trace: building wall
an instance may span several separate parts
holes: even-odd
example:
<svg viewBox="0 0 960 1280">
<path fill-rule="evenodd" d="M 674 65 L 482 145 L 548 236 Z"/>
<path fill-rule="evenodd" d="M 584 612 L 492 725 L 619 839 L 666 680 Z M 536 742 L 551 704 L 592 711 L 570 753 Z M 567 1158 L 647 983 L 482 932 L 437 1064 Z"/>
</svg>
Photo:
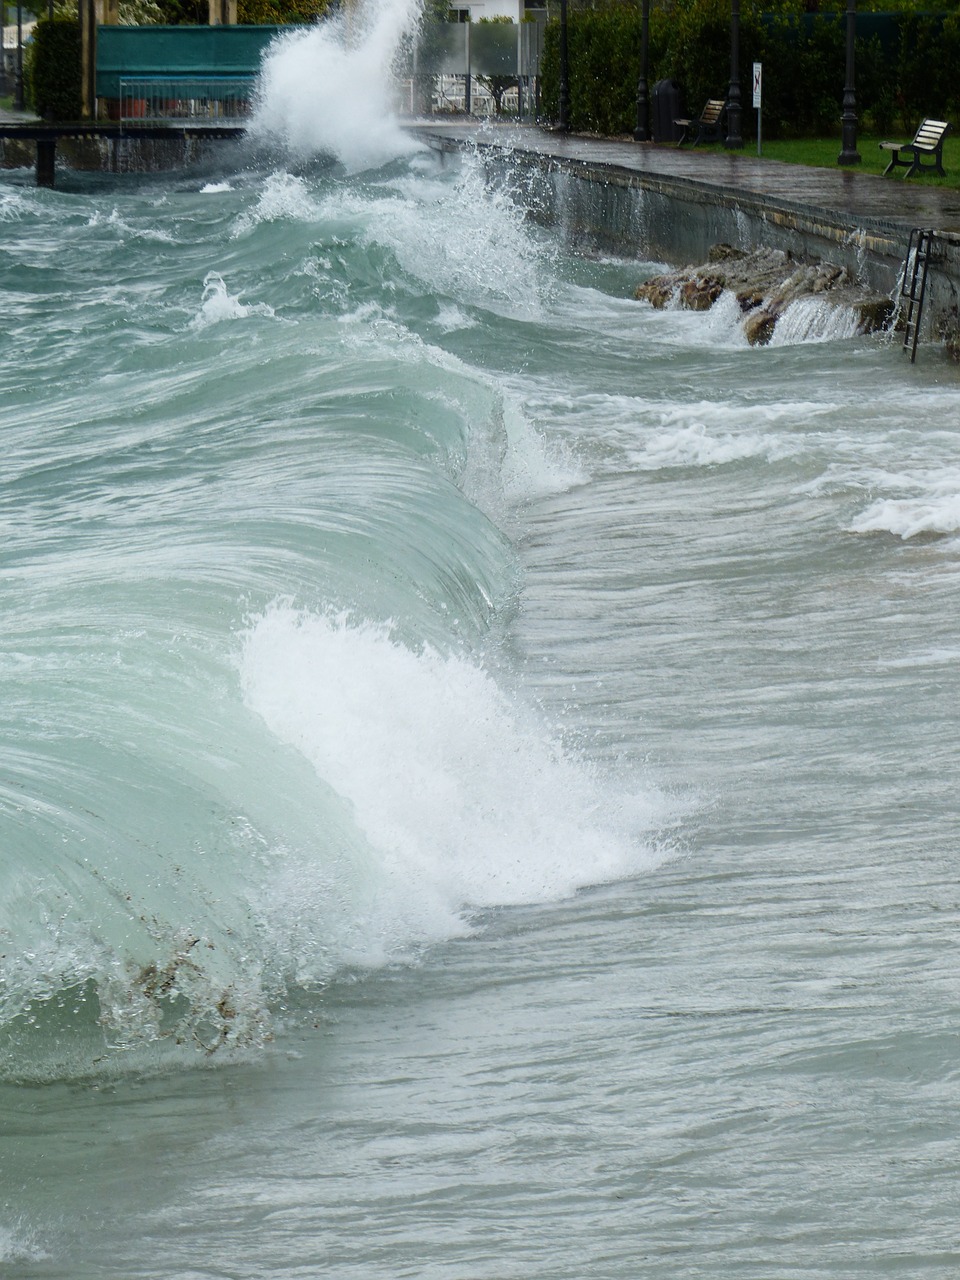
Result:
<svg viewBox="0 0 960 1280">
<path fill-rule="evenodd" d="M 458 7 L 464 7 L 469 8 L 471 21 L 476 22 L 482 18 L 503 17 L 508 17 L 514 22 L 518 22 L 522 15 L 522 0 L 471 0 L 471 2 Z"/>
</svg>

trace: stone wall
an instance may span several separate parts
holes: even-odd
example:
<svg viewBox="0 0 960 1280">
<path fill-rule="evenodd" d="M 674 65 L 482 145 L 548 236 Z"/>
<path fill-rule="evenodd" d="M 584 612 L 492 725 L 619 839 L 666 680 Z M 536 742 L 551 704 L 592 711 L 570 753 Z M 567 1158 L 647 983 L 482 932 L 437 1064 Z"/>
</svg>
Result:
<svg viewBox="0 0 960 1280">
<path fill-rule="evenodd" d="M 773 203 L 754 195 L 723 190 L 684 179 L 621 169 L 611 165 L 570 162 L 532 152 L 479 145 L 490 179 L 514 193 L 539 223 L 558 228 L 568 243 L 582 249 L 603 251 L 629 258 L 678 264 L 705 261 L 715 244 L 726 243 L 748 253 L 773 248 L 800 260 L 828 262 L 844 269 L 852 280 L 866 289 L 896 298 L 907 253 L 909 228 L 892 221 L 869 219 L 858 225 L 829 210 Z M 930 264 L 924 311 L 924 328 L 945 337 L 957 333 L 960 310 L 960 237 L 945 235 L 937 241 L 937 260 Z"/>
</svg>

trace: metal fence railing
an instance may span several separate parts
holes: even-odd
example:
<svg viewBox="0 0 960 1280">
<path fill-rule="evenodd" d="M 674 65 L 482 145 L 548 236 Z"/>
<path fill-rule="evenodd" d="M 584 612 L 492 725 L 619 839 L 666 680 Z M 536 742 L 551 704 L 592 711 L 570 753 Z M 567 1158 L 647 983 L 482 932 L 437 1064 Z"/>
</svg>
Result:
<svg viewBox="0 0 960 1280">
<path fill-rule="evenodd" d="M 251 76 L 182 76 L 178 77 L 133 77 L 119 79 L 119 97 L 110 113 L 123 123 L 136 124 L 162 124 L 166 122 L 180 124 L 243 125 L 248 119 L 253 102 L 255 78 Z"/>
</svg>

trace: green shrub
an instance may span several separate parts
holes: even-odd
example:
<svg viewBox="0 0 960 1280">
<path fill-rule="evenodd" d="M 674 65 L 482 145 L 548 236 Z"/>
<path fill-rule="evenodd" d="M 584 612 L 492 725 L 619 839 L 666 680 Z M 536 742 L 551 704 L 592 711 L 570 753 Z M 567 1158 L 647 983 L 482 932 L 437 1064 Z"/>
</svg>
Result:
<svg viewBox="0 0 960 1280">
<path fill-rule="evenodd" d="M 863 127 L 868 131 L 880 134 L 888 134 L 893 130 L 896 117 L 896 89 L 895 80 L 889 60 L 878 38 L 874 36 L 867 40 L 856 42 L 856 91 L 858 102 L 865 104 L 861 110 Z"/>
<path fill-rule="evenodd" d="M 325 11 L 328 5 L 328 0 L 238 0 L 238 23 L 243 24 L 263 25 L 302 24 L 309 24 L 316 21 Z"/>
<path fill-rule="evenodd" d="M 897 72 L 898 104 L 903 126 L 913 131 L 923 117 L 946 118 L 951 100 L 956 101 L 956 62 L 946 62 L 942 41 L 944 23 L 943 14 L 903 14 L 900 29 L 901 34 Z"/>
<path fill-rule="evenodd" d="M 729 0 L 693 0 L 690 4 L 674 11 L 674 23 L 664 74 L 681 84 L 685 111 L 691 115 L 698 115 L 707 100 L 726 96 L 730 81 L 731 15 Z M 739 59 L 741 98 L 745 127 L 750 103 L 751 69 L 753 61 L 761 60 L 761 34 L 757 16 L 749 6 L 741 3 L 739 27 Z"/>
<path fill-rule="evenodd" d="M 206 0 L 159 0 L 163 25 L 206 25 L 208 21 L 209 8 Z"/>
<path fill-rule="evenodd" d="M 636 96 L 641 64 L 641 16 L 638 8 L 625 6 L 571 12 L 568 22 L 568 55 L 570 70 L 570 123 L 574 130 L 611 135 L 632 133 L 636 123 Z M 541 73 L 541 93 L 546 114 L 555 118 L 559 111 L 559 22 L 551 21 L 546 28 Z M 650 14 L 649 59 L 651 69 L 663 57 L 667 24 L 666 15 L 658 10 Z"/>
<path fill-rule="evenodd" d="M 81 49 L 79 21 L 74 17 L 55 16 L 40 19 L 35 27 L 30 55 L 28 89 L 34 110 L 44 119 L 54 121 L 70 121 L 79 119 L 81 114 Z"/>
<path fill-rule="evenodd" d="M 756 122 L 750 95 L 751 63 L 763 62 L 763 129 L 765 137 L 802 137 L 839 132 L 846 71 L 845 0 L 820 0 L 817 13 L 809 12 L 808 0 L 786 0 L 760 5 L 741 0 L 739 55 L 743 138 L 755 136 Z M 902 12 L 858 19 L 855 85 L 858 119 L 881 134 L 897 126 L 912 132 L 923 116 L 960 117 L 960 10 L 945 14 Z M 631 133 L 635 117 L 635 98 L 640 66 L 640 9 L 636 0 L 595 0 L 597 8 L 576 9 L 571 3 L 568 21 L 572 129 L 608 134 Z M 648 84 L 651 92 L 658 80 L 673 79 L 681 86 L 683 112 L 696 115 L 708 99 L 727 95 L 730 72 L 730 0 L 686 0 L 667 9 L 654 0 L 650 15 Z M 547 27 L 541 71 L 541 99 L 546 117 L 557 119 L 559 90 L 559 23 L 554 15 Z"/>
</svg>

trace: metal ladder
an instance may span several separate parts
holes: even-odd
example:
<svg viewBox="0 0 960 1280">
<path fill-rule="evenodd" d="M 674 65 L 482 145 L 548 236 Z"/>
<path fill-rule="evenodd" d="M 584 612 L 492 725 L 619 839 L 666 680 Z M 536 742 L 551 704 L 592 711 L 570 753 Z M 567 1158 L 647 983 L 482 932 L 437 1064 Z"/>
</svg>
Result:
<svg viewBox="0 0 960 1280">
<path fill-rule="evenodd" d="M 903 349 L 910 351 L 911 362 L 915 362 L 929 265 L 933 252 L 934 231 L 914 228 L 910 233 L 900 292 L 900 310 L 906 305 L 904 327 Z"/>
</svg>

